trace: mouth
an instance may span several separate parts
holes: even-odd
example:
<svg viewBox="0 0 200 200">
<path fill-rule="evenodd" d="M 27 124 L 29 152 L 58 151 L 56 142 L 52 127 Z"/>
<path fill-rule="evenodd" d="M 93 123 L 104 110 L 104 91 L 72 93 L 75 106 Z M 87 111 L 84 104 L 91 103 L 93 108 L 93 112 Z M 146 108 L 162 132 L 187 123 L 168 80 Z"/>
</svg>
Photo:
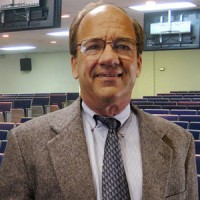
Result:
<svg viewBox="0 0 200 200">
<path fill-rule="evenodd" d="M 122 73 L 118 74 L 100 74 L 95 77 L 101 78 L 105 78 L 103 77 L 108 78 L 112 77 L 111 78 L 115 77 L 113 78 L 117 77 L 121 77 L 122 75 Z"/>
</svg>

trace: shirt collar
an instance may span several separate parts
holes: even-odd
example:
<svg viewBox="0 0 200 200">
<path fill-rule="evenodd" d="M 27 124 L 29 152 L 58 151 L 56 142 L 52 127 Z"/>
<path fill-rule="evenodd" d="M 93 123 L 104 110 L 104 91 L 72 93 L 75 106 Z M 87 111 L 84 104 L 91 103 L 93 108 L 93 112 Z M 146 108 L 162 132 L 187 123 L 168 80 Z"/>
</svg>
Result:
<svg viewBox="0 0 200 200">
<path fill-rule="evenodd" d="M 92 110 L 82 101 L 82 105 L 83 111 L 87 119 L 88 119 L 91 126 L 93 129 L 96 125 L 96 123 L 94 119 L 93 118 L 93 117 L 96 113 Z M 114 118 L 120 121 L 121 125 L 123 125 L 126 120 L 127 120 L 130 115 L 131 111 L 130 104 L 128 104 L 124 110 L 120 113 L 114 116 Z"/>
</svg>

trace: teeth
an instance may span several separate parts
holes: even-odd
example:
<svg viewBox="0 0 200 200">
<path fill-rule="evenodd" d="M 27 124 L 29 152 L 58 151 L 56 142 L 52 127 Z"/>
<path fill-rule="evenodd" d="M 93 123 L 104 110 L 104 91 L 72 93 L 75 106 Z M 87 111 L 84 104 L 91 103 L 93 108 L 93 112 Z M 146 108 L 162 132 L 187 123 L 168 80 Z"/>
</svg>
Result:
<svg viewBox="0 0 200 200">
<path fill-rule="evenodd" d="M 122 76 L 120 74 L 117 74 L 113 75 L 98 75 L 98 77 L 117 77 Z"/>
</svg>

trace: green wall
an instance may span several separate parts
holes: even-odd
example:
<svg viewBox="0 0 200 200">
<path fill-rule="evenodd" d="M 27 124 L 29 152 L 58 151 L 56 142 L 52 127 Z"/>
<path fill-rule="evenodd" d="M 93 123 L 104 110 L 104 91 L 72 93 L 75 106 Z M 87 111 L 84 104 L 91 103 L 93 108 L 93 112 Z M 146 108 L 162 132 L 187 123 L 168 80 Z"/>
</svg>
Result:
<svg viewBox="0 0 200 200">
<path fill-rule="evenodd" d="M 145 95 L 155 95 L 159 93 L 169 93 L 170 91 L 185 90 L 183 91 L 196 90 L 200 91 L 200 49 L 196 50 L 187 50 L 155 51 L 143 52 L 143 67 L 140 78 L 137 81 L 135 88 L 133 92 L 133 98 L 137 98 L 141 97 Z M 160 71 L 160 68 L 164 68 L 164 71 Z"/>
<path fill-rule="evenodd" d="M 79 87 L 78 82 L 72 78 L 70 62 L 70 56 L 68 52 L 62 52 L 58 53 L 44 53 L 30 54 L 0 55 L 0 93 L 27 93 L 60 92 L 79 92 Z M 143 65 L 141 74 L 136 83 L 132 96 L 134 98 L 140 98 L 146 95 L 155 95 L 159 93 L 167 93 L 173 90 L 200 90 L 200 49 L 196 50 L 162 51 L 147 51 L 143 52 Z M 32 71 L 28 72 L 24 72 L 20 71 L 20 59 L 25 57 L 31 58 L 32 64 Z M 165 71 L 160 71 L 160 68 L 165 68 Z"/>
</svg>

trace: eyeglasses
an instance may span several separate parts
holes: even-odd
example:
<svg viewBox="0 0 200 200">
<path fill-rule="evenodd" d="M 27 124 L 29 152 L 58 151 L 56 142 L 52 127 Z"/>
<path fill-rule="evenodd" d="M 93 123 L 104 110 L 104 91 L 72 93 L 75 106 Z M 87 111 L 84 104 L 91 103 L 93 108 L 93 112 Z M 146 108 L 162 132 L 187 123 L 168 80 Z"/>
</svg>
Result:
<svg viewBox="0 0 200 200">
<path fill-rule="evenodd" d="M 83 40 L 81 43 L 77 44 L 77 47 L 80 46 L 80 49 L 83 54 L 90 55 L 97 55 L 101 53 L 102 53 L 106 46 L 106 44 L 110 44 L 113 50 L 119 54 L 123 55 L 132 56 L 135 50 L 136 50 L 136 46 L 138 45 L 135 41 L 135 40 L 128 38 L 118 38 L 112 41 L 106 41 L 102 39 L 98 38 L 91 38 L 89 39 Z"/>
</svg>

